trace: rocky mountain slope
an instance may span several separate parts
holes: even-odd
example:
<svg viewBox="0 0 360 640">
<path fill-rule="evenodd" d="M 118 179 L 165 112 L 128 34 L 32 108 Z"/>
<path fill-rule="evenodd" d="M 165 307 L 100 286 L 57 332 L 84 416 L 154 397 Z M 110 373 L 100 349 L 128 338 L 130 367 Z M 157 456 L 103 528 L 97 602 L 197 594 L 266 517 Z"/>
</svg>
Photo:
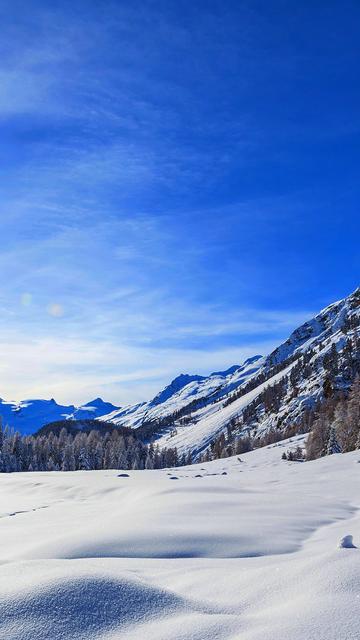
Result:
<svg viewBox="0 0 360 640">
<path fill-rule="evenodd" d="M 261 435 L 270 430 L 282 431 L 301 420 L 307 409 L 313 407 L 324 395 L 332 392 L 332 388 L 346 389 L 360 368 L 360 344 L 358 333 L 360 318 L 360 287 L 346 298 L 330 305 L 294 331 L 289 338 L 264 359 L 258 356 L 245 362 L 243 366 L 203 379 L 196 378 L 189 381 L 183 375 L 164 390 L 167 399 L 159 403 L 155 399 L 149 403 L 110 414 L 105 418 L 118 424 L 142 428 L 145 437 L 155 437 L 160 446 L 176 446 L 180 452 L 191 451 L 196 456 L 206 449 L 215 437 L 230 426 L 237 428 L 239 435 L 246 433 Z"/>
<path fill-rule="evenodd" d="M 16 404 L 0 400 L 0 414 L 4 424 L 8 424 L 23 433 L 33 433 L 47 423 L 63 419 L 75 419 L 100 418 L 116 425 L 140 429 L 141 437 L 146 440 L 155 439 L 161 447 L 177 447 L 180 453 L 191 451 L 196 456 L 203 452 L 216 437 L 231 426 L 240 435 L 247 433 L 262 435 L 270 430 L 284 431 L 287 426 L 300 422 L 309 407 L 313 407 L 324 394 L 331 393 L 331 388 L 347 388 L 356 373 L 360 357 L 359 339 L 356 332 L 360 321 L 360 287 L 349 296 L 328 306 L 313 318 L 299 327 L 266 358 L 258 355 L 247 360 L 241 365 L 235 365 L 226 370 L 206 376 L 181 374 L 151 400 L 140 404 L 118 407 L 103 401 L 99 398 L 81 407 L 59 405 L 53 400 L 29 400 Z"/>
<path fill-rule="evenodd" d="M 175 379 L 149 402 L 122 408 L 106 416 L 106 420 L 118 424 L 135 428 L 156 425 L 160 427 L 162 431 L 171 431 L 176 423 L 186 422 L 187 418 L 195 409 L 206 406 L 217 401 L 236 389 L 257 372 L 261 366 L 263 358 L 258 355 L 248 359 L 241 365 L 234 365 L 225 371 L 212 373 L 207 377 L 196 375 L 191 376 L 182 374 Z"/>
</svg>

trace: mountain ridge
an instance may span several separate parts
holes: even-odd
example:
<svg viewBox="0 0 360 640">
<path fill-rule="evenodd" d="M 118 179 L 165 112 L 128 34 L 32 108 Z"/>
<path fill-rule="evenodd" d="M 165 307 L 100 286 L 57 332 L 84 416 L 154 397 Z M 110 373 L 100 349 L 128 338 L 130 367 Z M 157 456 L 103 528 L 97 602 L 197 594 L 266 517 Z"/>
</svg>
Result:
<svg viewBox="0 0 360 640">
<path fill-rule="evenodd" d="M 292 332 L 289 337 L 267 356 L 256 359 L 252 369 L 243 370 L 245 363 L 224 380 L 217 379 L 219 386 L 208 387 L 206 396 L 203 380 L 195 390 L 193 381 L 186 385 L 156 412 L 146 409 L 146 405 L 142 405 L 140 414 L 128 412 L 126 416 L 118 413 L 107 416 L 107 420 L 128 426 L 141 427 L 147 437 L 154 438 L 161 447 L 176 446 L 181 453 L 191 451 L 195 457 L 208 447 L 221 432 L 236 424 L 240 435 L 249 433 L 262 435 L 270 430 L 284 429 L 288 426 L 300 422 L 305 411 L 315 405 L 324 394 L 324 385 L 329 377 L 329 356 L 333 343 L 339 356 L 340 372 L 333 383 L 341 389 L 348 386 L 349 350 L 353 349 L 356 366 L 360 366 L 360 348 L 357 333 L 360 317 L 360 287 L 348 296 L 323 308 L 320 312 Z M 280 397 L 280 401 L 274 400 L 272 405 L 268 398 L 264 404 L 265 396 Z M 210 375 L 206 380 L 208 384 L 211 379 Z"/>
<path fill-rule="evenodd" d="M 261 433 L 291 419 L 297 419 L 306 406 L 313 405 L 321 396 L 325 372 L 322 362 L 333 343 L 340 354 L 346 346 L 346 341 L 353 335 L 357 325 L 351 327 L 351 323 L 358 322 L 360 313 L 360 286 L 348 296 L 325 307 L 316 315 L 298 327 L 277 347 L 267 356 L 256 355 L 246 359 L 241 365 L 234 365 L 223 371 L 213 372 L 207 376 L 183 373 L 176 377 L 150 401 L 120 407 L 104 401 L 98 397 L 80 406 L 58 404 L 53 398 L 49 400 L 30 399 L 15 403 L 0 400 L 0 416 L 4 423 L 24 433 L 33 433 L 49 422 L 65 419 L 72 420 L 97 418 L 117 425 L 142 429 L 145 437 L 157 440 L 160 446 L 172 446 L 177 446 L 182 451 L 198 452 L 207 447 L 214 438 L 234 420 L 244 423 L 244 430 L 254 429 Z M 278 385 L 288 375 L 293 382 L 286 381 L 287 390 L 280 406 L 273 412 L 259 409 L 257 418 L 250 419 L 250 408 L 263 394 L 266 386 Z M 306 378 L 297 373 L 296 363 L 301 357 L 305 362 Z M 299 376 L 297 395 L 294 397 L 294 382 L 295 374 Z"/>
<path fill-rule="evenodd" d="M 300 423 L 306 410 L 314 406 L 332 388 L 346 391 L 356 373 L 360 374 L 360 341 L 357 330 L 360 324 L 360 288 L 357 288 L 353 293 L 341 300 L 326 307 L 313 318 L 294 330 L 288 338 L 260 362 L 260 368 L 234 392 L 218 400 L 214 405 L 195 411 L 185 429 L 176 424 L 172 434 L 172 446 L 176 446 L 180 451 L 191 450 L 193 454 L 198 455 L 211 444 L 218 435 L 230 427 L 236 427 L 239 436 L 249 433 L 253 436 L 261 436 L 270 430 L 281 431 L 290 426 Z M 165 435 L 158 440 L 160 445 L 169 447 L 169 437 Z"/>
<path fill-rule="evenodd" d="M 62 405 L 57 403 L 54 398 L 48 399 L 26 399 L 19 402 L 13 402 L 0 399 L 0 418 L 4 426 L 8 426 L 18 431 L 23 434 L 29 434 L 34 433 L 50 422 L 66 419 L 69 420 L 82 420 L 96 418 L 100 418 L 111 411 L 121 409 L 111 403 L 103 401 L 101 398 L 97 398 L 85 404 L 78 407 L 74 405 Z"/>
</svg>

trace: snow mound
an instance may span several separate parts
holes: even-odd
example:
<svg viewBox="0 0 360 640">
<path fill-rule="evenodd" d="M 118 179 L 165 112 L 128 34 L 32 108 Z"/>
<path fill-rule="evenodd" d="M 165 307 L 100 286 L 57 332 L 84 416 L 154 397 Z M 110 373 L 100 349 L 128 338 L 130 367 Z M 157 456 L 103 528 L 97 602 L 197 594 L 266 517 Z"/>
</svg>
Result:
<svg viewBox="0 0 360 640">
<path fill-rule="evenodd" d="M 353 548 L 351 549 L 357 548 L 355 544 L 354 546 L 353 540 L 353 536 L 351 535 L 347 535 L 343 537 L 340 542 L 339 545 L 340 548 Z"/>
<path fill-rule="evenodd" d="M 15 640 L 49 640 L 63 640 L 73 638 L 86 640 L 96 634 L 118 630 L 154 617 L 164 617 L 185 609 L 184 599 L 170 592 L 149 585 L 139 579 L 125 575 L 105 575 L 98 572 L 80 572 L 74 577 L 73 572 L 56 565 L 50 579 L 44 574 L 42 565 L 26 565 L 21 568 L 23 572 L 22 581 L 28 580 L 19 593 L 8 592 L 0 598 L 0 637 Z M 34 589 L 31 578 L 38 580 Z"/>
<path fill-rule="evenodd" d="M 0 474 L 0 640 L 205 640 L 290 640 L 359 640 L 358 621 L 360 554 L 337 549 L 340 538 L 346 546 L 360 539 L 360 470 L 357 451 L 300 464 L 283 462 L 280 455 L 289 448 L 288 440 L 232 458 L 175 469 L 131 471 L 131 480 L 118 478 L 119 470 Z M 303 444 L 304 436 L 292 438 L 292 444 Z"/>
</svg>

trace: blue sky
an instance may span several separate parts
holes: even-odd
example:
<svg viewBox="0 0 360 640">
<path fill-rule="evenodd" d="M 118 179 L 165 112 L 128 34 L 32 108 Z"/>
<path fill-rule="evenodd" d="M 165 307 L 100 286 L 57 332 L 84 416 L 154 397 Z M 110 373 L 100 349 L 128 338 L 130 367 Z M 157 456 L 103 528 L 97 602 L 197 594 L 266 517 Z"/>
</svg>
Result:
<svg viewBox="0 0 360 640">
<path fill-rule="evenodd" d="M 0 243 L 0 396 L 10 398 L 55 396 L 59 401 L 83 402 L 98 394 L 119 404 L 146 399 L 181 371 L 204 373 L 231 365 L 252 354 L 268 352 L 298 324 L 325 305 L 350 293 L 359 283 L 359 259 L 360 7 L 358 2 L 213 1 L 193 2 L 28 1 L 0 2 L 2 33 L 0 45 Z"/>
</svg>

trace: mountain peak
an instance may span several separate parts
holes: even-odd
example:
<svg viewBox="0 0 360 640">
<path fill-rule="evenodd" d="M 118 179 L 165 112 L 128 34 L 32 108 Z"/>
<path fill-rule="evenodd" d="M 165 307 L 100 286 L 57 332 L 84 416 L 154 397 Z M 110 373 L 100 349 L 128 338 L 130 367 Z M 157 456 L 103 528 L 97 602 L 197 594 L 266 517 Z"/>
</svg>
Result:
<svg viewBox="0 0 360 640">
<path fill-rule="evenodd" d="M 313 340 L 321 338 L 325 339 L 343 327 L 349 315 L 353 315 L 353 311 L 360 307 L 360 286 L 356 290 L 346 297 L 336 302 L 330 304 L 313 317 L 294 330 L 287 340 L 274 350 L 267 358 L 267 364 L 271 366 L 279 363 L 289 357 L 296 351 L 308 347 Z"/>
<path fill-rule="evenodd" d="M 213 372 L 210 374 L 210 377 L 219 376 L 225 377 L 228 375 L 235 373 L 235 371 L 236 371 L 241 368 L 241 365 L 234 365 L 223 371 L 219 371 Z"/>
<path fill-rule="evenodd" d="M 193 422 L 194 429 L 198 431 L 203 423 L 204 432 L 208 429 L 211 434 L 221 427 L 220 414 L 223 408 L 226 419 L 232 410 L 232 401 L 231 394 L 241 398 L 247 383 L 252 393 L 259 379 L 259 388 L 269 379 L 274 368 L 280 373 L 282 366 L 306 353 L 326 351 L 332 343 L 339 345 L 339 351 L 350 333 L 359 325 L 360 307 L 360 287 L 357 287 L 353 292 L 343 299 L 333 303 L 294 330 L 288 338 L 266 357 L 255 355 L 247 359 L 240 365 L 235 364 L 225 370 L 214 372 L 207 376 L 182 373 L 177 376 L 150 401 L 120 408 L 98 397 L 79 407 L 59 405 L 55 400 L 28 399 L 18 402 L 10 402 L 0 401 L 0 416 L 4 423 L 25 433 L 31 433 L 49 422 L 62 419 L 92 419 L 97 418 L 111 421 L 115 424 L 138 427 L 145 422 L 158 422 L 165 426 L 165 431 L 178 420 L 177 428 L 185 427 L 190 434 L 189 425 Z M 322 389 L 321 373 L 314 375 L 316 389 Z M 322 371 L 322 361 L 317 354 L 319 362 L 318 370 Z M 241 413 L 240 408 L 233 418 L 237 420 Z M 307 389 L 305 395 L 311 396 Z M 205 426 L 209 419 L 209 427 Z"/>
<path fill-rule="evenodd" d="M 200 381 L 204 379 L 204 377 L 199 375 L 192 375 L 182 373 L 172 380 L 170 384 L 163 389 L 160 393 L 158 393 L 150 403 L 151 406 L 155 406 L 164 402 L 188 384 L 195 381 Z"/>
<path fill-rule="evenodd" d="M 256 362 L 262 358 L 263 358 L 263 356 L 259 354 L 257 354 L 245 360 L 242 366 L 247 366 Z"/>
<path fill-rule="evenodd" d="M 93 407 L 97 407 L 110 404 L 112 403 L 105 402 L 101 397 L 98 397 L 93 400 L 88 402 L 81 406 L 86 407 L 92 406 Z"/>
</svg>

